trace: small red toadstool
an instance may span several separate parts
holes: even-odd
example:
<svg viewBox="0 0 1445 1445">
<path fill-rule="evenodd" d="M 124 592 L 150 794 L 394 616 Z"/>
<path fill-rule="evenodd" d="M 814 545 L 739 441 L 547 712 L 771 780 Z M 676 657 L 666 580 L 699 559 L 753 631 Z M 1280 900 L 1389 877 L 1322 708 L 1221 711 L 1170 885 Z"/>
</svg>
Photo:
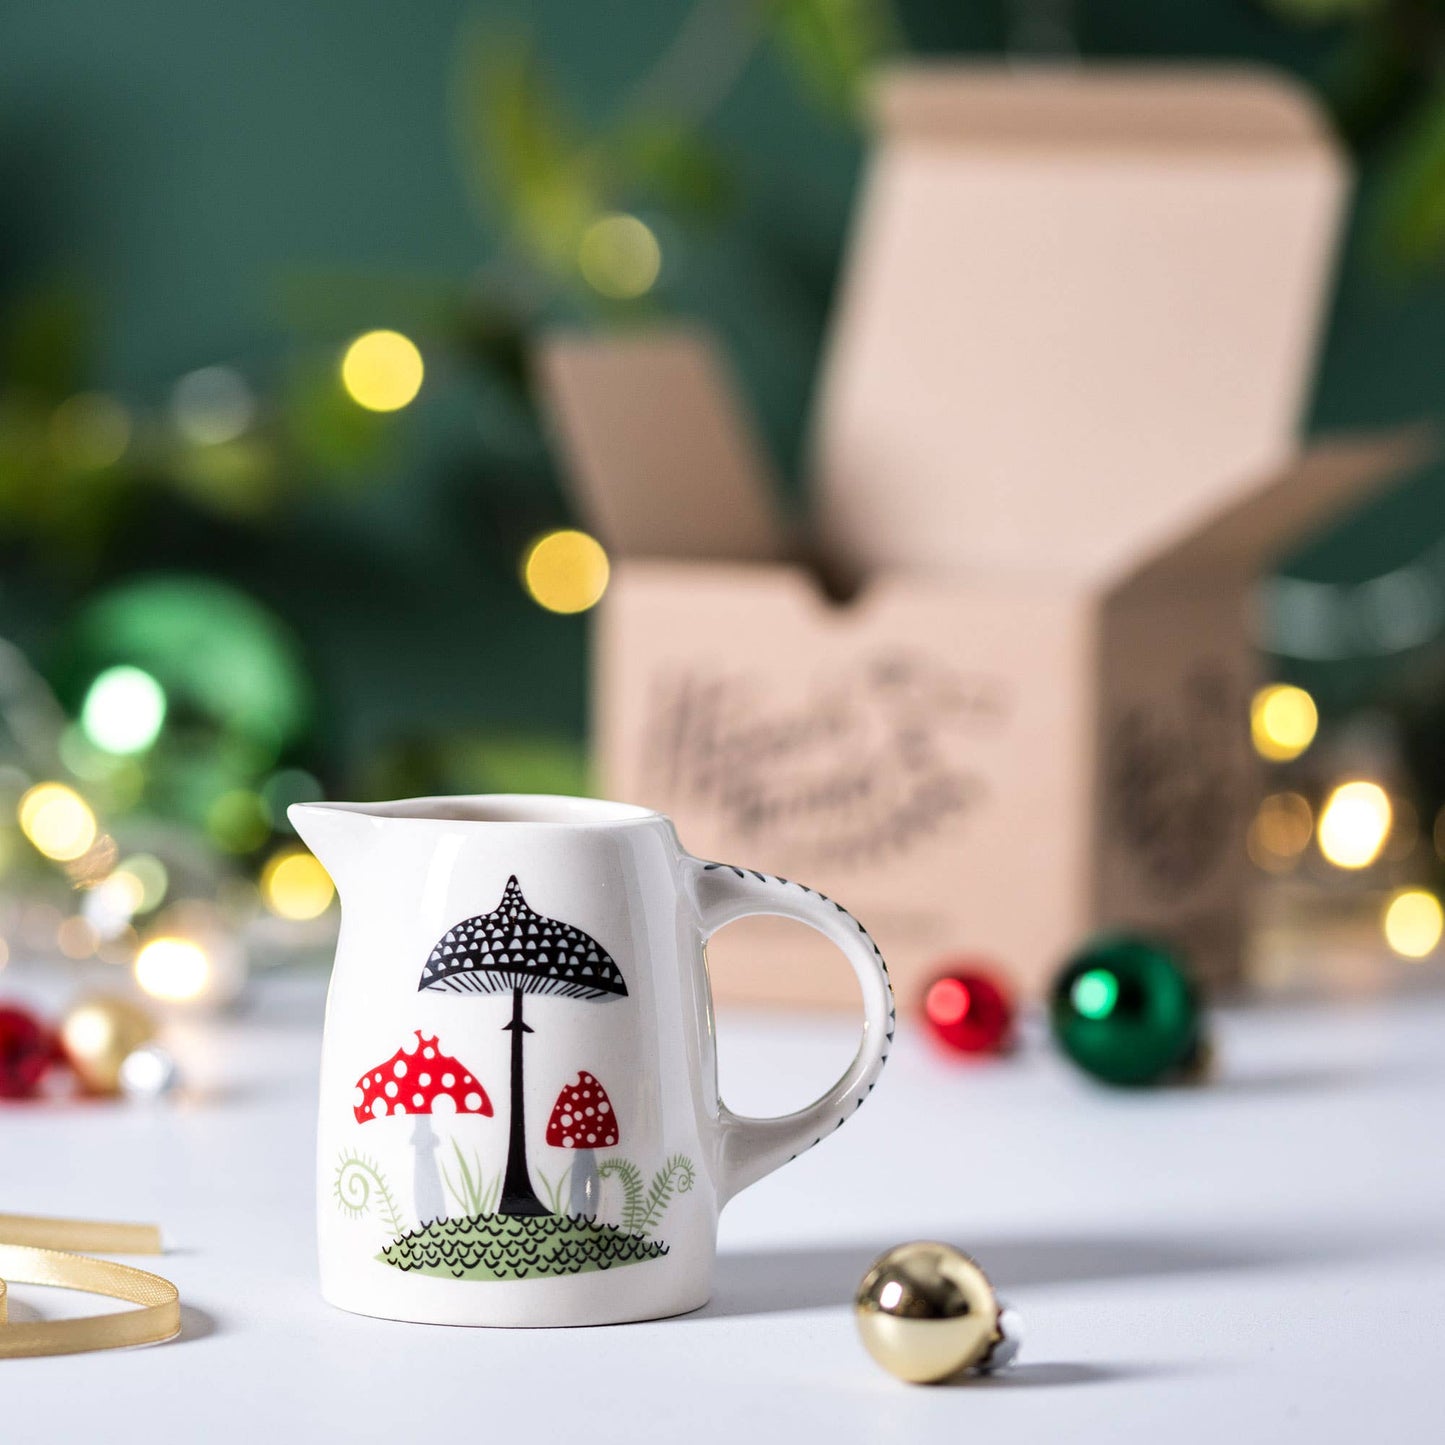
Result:
<svg viewBox="0 0 1445 1445">
<path fill-rule="evenodd" d="M 357 1082 L 353 1108 L 358 1124 L 389 1116 L 411 1114 L 418 1117 L 411 1141 L 415 1149 L 415 1199 L 417 1216 L 422 1225 L 447 1217 L 441 1181 L 434 1155 L 440 1144 L 426 1117 L 432 1114 L 472 1114 L 490 1117 L 494 1110 L 484 1088 L 459 1061 L 441 1052 L 437 1036 L 427 1037 L 415 1030 L 416 1041 L 366 1073 Z"/>
<path fill-rule="evenodd" d="M 575 1083 L 564 1086 L 559 1093 L 547 1126 L 546 1144 L 575 1151 L 571 1177 L 570 1214 L 595 1218 L 598 1210 L 601 1183 L 594 1150 L 617 1146 L 620 1136 L 616 1115 L 606 1091 L 598 1079 L 589 1072 L 581 1071 Z"/>
</svg>

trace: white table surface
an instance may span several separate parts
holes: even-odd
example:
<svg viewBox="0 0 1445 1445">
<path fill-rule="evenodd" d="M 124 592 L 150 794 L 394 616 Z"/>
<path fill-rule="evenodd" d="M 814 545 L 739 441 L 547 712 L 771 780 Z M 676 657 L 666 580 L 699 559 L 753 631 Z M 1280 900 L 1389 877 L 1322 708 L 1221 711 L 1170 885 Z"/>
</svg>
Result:
<svg viewBox="0 0 1445 1445">
<path fill-rule="evenodd" d="M 1254 1008 L 1218 1019 L 1223 1078 L 1205 1090 L 1118 1094 L 1088 1086 L 1042 1046 L 998 1065 L 956 1067 L 905 1030 L 878 1091 L 848 1127 L 729 1206 L 713 1303 L 683 1320 L 578 1331 L 504 1332 L 393 1324 L 333 1312 L 319 1300 L 312 1276 L 312 1109 L 321 999 L 315 982 L 270 980 L 243 1021 L 184 1031 L 175 1043 L 202 1098 L 136 1106 L 11 1107 L 0 1113 L 0 1210 L 161 1221 L 172 1249 L 154 1267 L 179 1283 L 187 1321 L 180 1341 L 146 1350 L 0 1363 L 0 1441 L 26 1442 L 478 1441 L 692 1442 L 1151 1441 L 1437 1441 L 1445 1438 L 1445 1003 L 1437 996 Z M 921 1236 L 945 1237 L 971 1250 L 1027 1318 L 1022 1364 L 999 1380 L 938 1388 L 908 1387 L 880 1373 L 858 1345 L 847 1300 L 866 1263 L 890 1244 Z M 852 1049 L 844 1022 L 724 1016 L 724 1092 L 736 1108 L 795 1106 L 816 1092 Z M 95 1300 L 23 1287 L 13 1291 L 17 1319 L 87 1311 Z"/>
</svg>

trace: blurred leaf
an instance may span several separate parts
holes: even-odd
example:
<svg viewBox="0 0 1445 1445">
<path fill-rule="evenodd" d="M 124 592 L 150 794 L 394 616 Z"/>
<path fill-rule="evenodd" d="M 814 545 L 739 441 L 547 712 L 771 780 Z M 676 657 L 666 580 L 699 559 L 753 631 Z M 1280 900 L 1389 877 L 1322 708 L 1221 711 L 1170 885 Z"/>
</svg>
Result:
<svg viewBox="0 0 1445 1445">
<path fill-rule="evenodd" d="M 605 208 L 596 156 L 585 146 L 563 105 L 545 81 L 532 41 L 478 30 L 462 48 L 457 84 L 458 124 L 470 158 L 469 169 L 484 180 L 526 251 L 551 269 L 573 269 L 578 240 L 587 224 Z"/>
<path fill-rule="evenodd" d="M 1400 119 L 1424 92 L 1418 55 L 1413 52 L 1393 25 L 1383 22 L 1359 26 L 1345 39 L 1324 77 L 1324 92 L 1342 133 L 1357 146 Z"/>
<path fill-rule="evenodd" d="M 1386 259 L 1400 270 L 1421 270 L 1445 263 L 1445 88 L 1438 89 L 1418 112 L 1384 171 L 1378 211 L 1378 237 Z"/>
<path fill-rule="evenodd" d="M 736 188 L 732 170 L 719 151 L 698 133 L 677 122 L 658 116 L 631 121 L 614 139 L 610 148 L 626 185 L 647 191 L 659 202 L 695 219 L 717 220 L 736 202 Z"/>
<path fill-rule="evenodd" d="M 83 388 L 89 364 L 94 327 L 92 307 L 80 289 L 67 283 L 57 283 L 30 292 L 9 303 L 0 342 L 0 384 L 9 389 L 26 390 L 55 404 Z"/>
<path fill-rule="evenodd" d="M 49 407 L 37 403 L 32 395 L 11 395 L 0 398 L 0 530 L 9 531 L 17 528 L 31 513 L 35 504 L 35 494 L 43 488 L 50 469 Z"/>
<path fill-rule="evenodd" d="M 770 0 L 766 7 L 779 46 L 807 83 L 828 106 L 853 115 L 859 110 L 866 84 L 876 64 L 897 46 L 898 29 L 889 0 Z"/>
<path fill-rule="evenodd" d="M 533 734 L 487 733 L 463 735 L 451 734 L 408 738 L 389 745 L 372 758 L 363 782 L 364 793 L 381 797 L 491 792 L 552 793 L 585 796 L 591 792 L 588 757 L 582 742 L 571 738 Z"/>
<path fill-rule="evenodd" d="M 478 291 L 468 297 L 458 316 L 453 319 L 458 348 L 469 361 L 493 373 L 504 382 L 515 400 L 525 400 L 528 395 L 528 320 L 517 307 L 489 289 Z"/>
<path fill-rule="evenodd" d="M 287 326 L 296 332 L 330 341 L 347 332 L 358 332 L 386 326 L 413 336 L 441 330 L 450 322 L 462 300 L 462 287 L 455 277 L 337 268 L 299 268 L 284 275 L 275 289 L 274 306 Z"/>
<path fill-rule="evenodd" d="M 1382 11 L 1388 7 L 1390 0 L 1262 0 L 1267 8 L 1296 23 L 1319 24 L 1361 17 Z"/>
<path fill-rule="evenodd" d="M 103 464 L 89 465 L 68 458 L 56 444 L 55 407 L 34 391 L 16 391 L 0 402 L 0 534 L 23 539 L 46 566 L 78 576 L 93 569 L 116 520 L 119 508 L 136 480 L 128 461 L 107 458 Z"/>
<path fill-rule="evenodd" d="M 269 513 L 277 499 L 281 480 L 278 460 L 270 443 L 257 436 L 244 436 L 221 444 L 185 447 L 172 458 L 169 479 L 174 489 L 184 494 L 209 511 L 232 519 L 254 519 Z"/>
<path fill-rule="evenodd" d="M 281 421 L 285 437 L 301 461 L 333 474 L 353 472 L 381 458 L 391 422 L 390 418 L 368 411 L 354 403 L 342 387 L 336 367 L 311 362 L 295 368 L 288 378 L 282 401 Z"/>
</svg>

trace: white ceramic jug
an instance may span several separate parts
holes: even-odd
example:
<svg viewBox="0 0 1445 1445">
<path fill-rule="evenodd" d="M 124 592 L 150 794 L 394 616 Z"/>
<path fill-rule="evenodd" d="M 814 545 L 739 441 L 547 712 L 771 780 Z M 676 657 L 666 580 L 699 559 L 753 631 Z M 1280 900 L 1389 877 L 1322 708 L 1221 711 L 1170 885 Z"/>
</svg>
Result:
<svg viewBox="0 0 1445 1445">
<path fill-rule="evenodd" d="M 851 1116 L 872 1089 L 893 1038 L 894 1015 L 885 966 L 869 936 L 843 908 L 799 883 L 690 857 L 667 818 L 642 808 L 566 797 L 494 795 L 374 804 L 319 803 L 291 807 L 291 821 L 337 882 L 343 917 L 327 1008 L 320 1091 L 318 1206 L 321 1282 L 325 1299 L 347 1310 L 401 1320 L 501 1326 L 583 1325 L 661 1317 L 702 1306 L 710 1294 L 719 1210 L 733 1195 L 830 1134 Z M 814 1105 L 785 1117 L 755 1120 L 731 1114 L 718 1096 L 712 1007 L 703 944 L 723 924 L 754 913 L 782 914 L 812 926 L 837 944 L 859 976 L 865 1007 L 863 1039 L 848 1072 Z"/>
</svg>

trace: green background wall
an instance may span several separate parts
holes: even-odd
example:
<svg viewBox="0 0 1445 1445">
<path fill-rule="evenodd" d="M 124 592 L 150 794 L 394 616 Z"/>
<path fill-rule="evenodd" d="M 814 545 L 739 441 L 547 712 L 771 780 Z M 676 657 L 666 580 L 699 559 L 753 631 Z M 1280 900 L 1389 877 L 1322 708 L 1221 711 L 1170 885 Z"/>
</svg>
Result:
<svg viewBox="0 0 1445 1445">
<path fill-rule="evenodd" d="M 495 247 L 496 221 L 478 212 L 461 177 L 446 104 L 460 27 L 479 8 L 447 0 L 407 6 L 373 0 L 251 0 L 244 6 L 197 5 L 176 0 L 7 6 L 0 44 L 0 300 L 59 273 L 83 278 L 104 318 L 95 381 L 137 405 L 158 404 L 179 373 L 224 360 L 265 375 L 297 342 L 393 321 L 375 275 L 392 287 L 467 276 Z M 506 396 L 471 376 L 432 374 L 422 402 L 405 416 L 381 486 L 313 498 L 264 539 L 160 500 L 137 506 L 112 572 L 180 567 L 225 575 L 270 603 L 303 637 L 329 711 L 336 772 L 382 743 L 478 726 L 580 733 L 584 717 L 585 622 L 545 616 L 525 601 L 504 558 L 517 516 L 540 524 L 566 516 L 544 454 Z M 805 102 L 784 66 L 766 52 L 751 65 L 708 129 L 735 166 L 738 205 L 710 234 L 660 229 L 665 259 L 660 306 L 705 318 L 726 336 L 769 438 L 795 479 L 805 410 L 860 158 L 850 127 Z M 1358 223 L 1349 242 L 1311 418 L 1316 429 L 1386 424 L 1439 411 L 1445 356 L 1445 280 L 1391 281 L 1373 263 Z M 1247 0 L 1099 0 L 1077 7 L 1076 34 L 1086 56 L 1261 58 L 1313 77 L 1325 64 L 1330 37 L 1291 29 Z M 679 0 L 588 5 L 560 0 L 506 13 L 527 23 L 580 113 L 597 117 L 668 41 L 687 7 Z M 1348 580 L 1384 572 L 1445 531 L 1445 492 L 1438 472 L 1412 480 L 1291 562 L 1297 575 Z M 998 3 L 911 3 L 898 12 L 913 51 L 996 52 L 1012 12 Z M 64 595 L 7 567 L 3 632 L 43 649 L 64 626 Z"/>
</svg>

